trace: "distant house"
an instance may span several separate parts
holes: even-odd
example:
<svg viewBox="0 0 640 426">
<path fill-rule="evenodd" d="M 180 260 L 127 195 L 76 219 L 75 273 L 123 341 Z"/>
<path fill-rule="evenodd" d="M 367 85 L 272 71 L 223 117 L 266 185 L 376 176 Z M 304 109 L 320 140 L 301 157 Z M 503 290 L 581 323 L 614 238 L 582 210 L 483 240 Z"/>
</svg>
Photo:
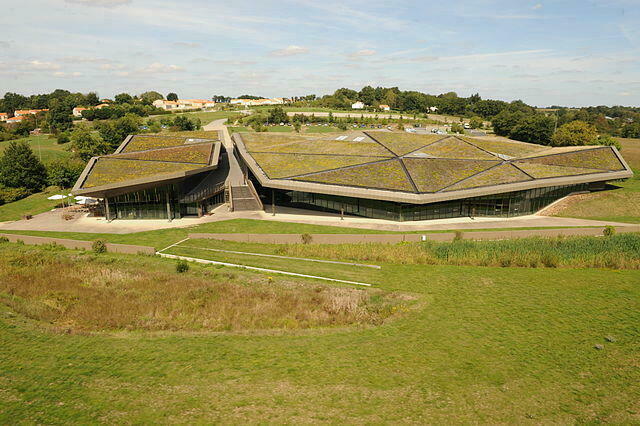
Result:
<svg viewBox="0 0 640 426">
<path fill-rule="evenodd" d="M 153 106 L 166 110 L 172 110 L 191 109 L 206 108 L 215 107 L 215 101 L 202 99 L 179 99 L 176 101 L 172 101 L 160 99 L 153 102 Z"/>
<path fill-rule="evenodd" d="M 109 107 L 110 105 L 107 103 L 103 103 L 101 104 L 100 104 L 94 107 L 94 109 L 100 109 L 105 107 Z"/>
<path fill-rule="evenodd" d="M 5 121 L 9 124 L 18 123 L 24 120 L 25 116 L 17 116 L 15 117 L 9 118 Z"/>
<path fill-rule="evenodd" d="M 351 105 L 352 109 L 363 109 L 365 106 L 364 102 L 358 101 Z"/>
<path fill-rule="evenodd" d="M 75 107 L 74 109 L 73 107 L 72 113 L 74 117 L 82 117 L 82 112 L 86 110 L 89 110 L 89 108 L 81 107 Z"/>
<path fill-rule="evenodd" d="M 46 112 L 49 110 L 47 109 L 33 109 L 31 110 L 18 110 L 14 111 L 14 116 L 17 117 L 29 115 L 35 115 L 41 112 Z"/>
<path fill-rule="evenodd" d="M 438 108 L 434 106 L 430 106 L 432 107 L 429 107 L 429 110 L 432 112 L 437 112 L 438 110 Z"/>
<path fill-rule="evenodd" d="M 389 105 L 380 104 L 379 107 L 380 110 L 385 111 L 390 111 L 390 109 L 391 109 Z"/>
<path fill-rule="evenodd" d="M 0 113 L 0 122 L 6 122 L 8 118 L 8 113 Z"/>
<path fill-rule="evenodd" d="M 244 106 L 256 106 L 277 105 L 281 105 L 285 103 L 285 98 L 274 98 L 252 99 L 247 99 L 239 98 L 237 99 L 231 99 L 229 103 L 232 104 Z"/>
</svg>

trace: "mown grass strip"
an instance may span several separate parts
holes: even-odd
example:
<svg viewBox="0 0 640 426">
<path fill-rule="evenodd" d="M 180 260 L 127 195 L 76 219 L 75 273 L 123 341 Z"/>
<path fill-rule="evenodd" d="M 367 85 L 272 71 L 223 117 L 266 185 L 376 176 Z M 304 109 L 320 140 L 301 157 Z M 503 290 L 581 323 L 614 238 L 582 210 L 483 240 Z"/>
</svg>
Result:
<svg viewBox="0 0 640 426">
<path fill-rule="evenodd" d="M 215 264 L 225 266 L 234 267 L 262 272 L 287 275 L 321 280 L 335 282 L 371 287 L 371 284 L 346 280 L 303 274 L 293 272 L 270 269 L 237 264 L 225 262 L 210 260 L 160 253 L 159 256 L 163 257 L 191 261 L 206 264 Z"/>
<path fill-rule="evenodd" d="M 198 247 L 192 246 L 181 246 L 188 248 L 193 248 L 211 251 L 225 253 L 245 255 L 275 258 L 313 262 L 347 265 L 352 266 L 373 268 L 380 269 L 381 267 L 377 265 L 364 264 L 349 262 L 315 259 L 295 257 L 284 256 L 267 254 L 261 253 L 256 253 L 236 251 L 219 249 Z"/>
</svg>

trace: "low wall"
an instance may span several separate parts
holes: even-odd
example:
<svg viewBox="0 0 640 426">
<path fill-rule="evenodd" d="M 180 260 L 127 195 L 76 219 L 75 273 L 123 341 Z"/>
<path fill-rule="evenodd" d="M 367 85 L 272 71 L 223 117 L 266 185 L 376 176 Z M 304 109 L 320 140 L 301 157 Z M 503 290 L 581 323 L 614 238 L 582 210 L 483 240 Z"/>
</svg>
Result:
<svg viewBox="0 0 640 426">
<path fill-rule="evenodd" d="M 455 232 L 445 232 L 441 233 L 409 234 L 310 234 L 312 238 L 311 244 L 341 244 L 364 243 L 385 243 L 416 242 L 424 240 L 441 241 L 452 241 L 455 237 Z M 527 230 L 506 230 L 463 232 L 463 239 L 478 240 L 492 240 L 521 238 L 537 236 L 542 237 L 573 236 L 603 236 L 603 228 L 574 228 Z M 191 233 L 188 238 L 197 239 L 214 239 L 227 241 L 257 243 L 280 244 L 289 244 L 302 243 L 301 234 L 243 234 L 213 233 Z M 634 232 L 640 232 L 640 225 L 616 226 L 617 233 Z"/>
<path fill-rule="evenodd" d="M 5 237 L 11 242 L 21 241 L 28 245 L 39 245 L 55 243 L 56 244 L 71 249 L 76 249 L 91 250 L 93 241 L 87 241 L 67 239 L 33 236 L 0 233 L 0 237 Z M 155 250 L 153 247 L 132 245 L 122 244 L 106 243 L 107 252 L 130 254 L 155 254 Z"/>
</svg>

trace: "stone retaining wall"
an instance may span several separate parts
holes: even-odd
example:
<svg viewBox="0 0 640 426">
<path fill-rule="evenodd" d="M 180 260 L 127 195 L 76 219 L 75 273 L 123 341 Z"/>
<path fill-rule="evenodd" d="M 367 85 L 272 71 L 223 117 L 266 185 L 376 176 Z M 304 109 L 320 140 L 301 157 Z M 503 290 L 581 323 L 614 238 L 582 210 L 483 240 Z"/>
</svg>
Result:
<svg viewBox="0 0 640 426">
<path fill-rule="evenodd" d="M 92 241 L 87 241 L 67 239 L 34 236 L 0 233 L 0 237 L 5 237 L 11 242 L 21 241 L 28 245 L 38 245 L 55 243 L 56 244 L 71 249 L 78 249 L 91 250 Z M 106 243 L 107 252 L 130 254 L 147 254 L 152 255 L 156 253 L 154 247 L 132 245 L 122 244 Z"/>
</svg>

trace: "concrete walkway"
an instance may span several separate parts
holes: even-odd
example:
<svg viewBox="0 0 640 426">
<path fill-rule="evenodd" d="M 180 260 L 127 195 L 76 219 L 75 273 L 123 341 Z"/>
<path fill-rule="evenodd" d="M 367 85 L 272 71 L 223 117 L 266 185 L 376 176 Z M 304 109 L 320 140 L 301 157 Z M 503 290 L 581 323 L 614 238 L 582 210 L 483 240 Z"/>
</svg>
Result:
<svg viewBox="0 0 640 426">
<path fill-rule="evenodd" d="M 229 167 L 230 167 L 229 171 L 228 182 L 230 186 L 239 186 L 245 184 L 244 177 L 239 164 L 234 154 L 234 145 L 227 128 L 224 124 L 227 119 L 218 119 L 202 127 L 204 131 L 219 131 L 222 136 L 222 142 L 228 155 Z"/>
<path fill-rule="evenodd" d="M 254 219 L 259 220 L 343 227 L 373 230 L 403 232 L 447 230 L 494 229 L 532 227 L 604 227 L 605 225 L 633 227 L 640 233 L 640 225 L 569 218 L 539 216 L 535 215 L 510 218 L 458 218 L 405 222 L 399 222 L 350 216 L 345 216 L 342 221 L 339 214 L 316 212 L 306 210 L 276 207 L 276 216 L 264 211 L 250 212 L 229 212 L 226 205 L 221 205 L 211 215 L 200 218 L 195 217 L 176 219 L 171 222 L 164 220 L 115 220 L 109 223 L 103 218 L 87 217 L 81 214 L 69 221 L 63 220 L 61 209 L 37 215 L 32 219 L 0 223 L 0 230 L 22 230 L 121 234 L 175 228 L 188 228 L 207 223 L 236 219 Z"/>
</svg>

